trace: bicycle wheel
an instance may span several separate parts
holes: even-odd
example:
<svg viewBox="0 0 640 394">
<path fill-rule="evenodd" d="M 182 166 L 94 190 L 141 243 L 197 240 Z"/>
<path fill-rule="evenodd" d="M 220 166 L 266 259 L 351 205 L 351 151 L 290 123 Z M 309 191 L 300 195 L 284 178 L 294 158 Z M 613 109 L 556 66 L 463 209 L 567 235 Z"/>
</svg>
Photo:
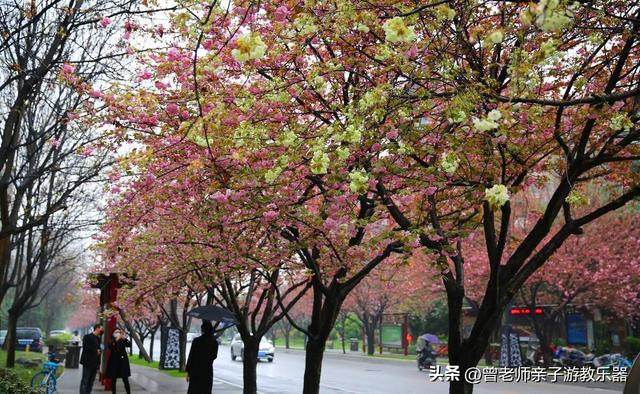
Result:
<svg viewBox="0 0 640 394">
<path fill-rule="evenodd" d="M 47 377 L 47 373 L 43 372 L 37 372 L 32 378 L 31 383 L 31 387 L 35 388 L 40 392 L 47 392 L 41 389 L 45 387 L 46 387 Z"/>
<path fill-rule="evenodd" d="M 57 393 L 57 389 L 56 387 L 57 383 L 55 375 L 55 373 L 50 373 L 49 372 L 48 377 L 46 384 L 46 394 L 55 394 Z"/>
</svg>

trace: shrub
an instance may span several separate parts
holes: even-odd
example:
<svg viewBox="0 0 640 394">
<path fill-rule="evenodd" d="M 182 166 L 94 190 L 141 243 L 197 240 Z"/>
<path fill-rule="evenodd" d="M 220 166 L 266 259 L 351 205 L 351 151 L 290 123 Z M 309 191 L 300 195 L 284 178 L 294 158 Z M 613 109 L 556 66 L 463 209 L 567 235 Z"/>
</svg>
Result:
<svg viewBox="0 0 640 394">
<path fill-rule="evenodd" d="M 23 394 L 37 394 L 38 392 L 34 389 L 25 384 L 14 372 L 8 369 L 0 369 L 0 393 Z"/>
<path fill-rule="evenodd" d="M 625 338 L 624 343 L 624 349 L 626 354 L 629 359 L 633 360 L 640 352 L 640 337 L 637 337 L 629 336 Z"/>
<path fill-rule="evenodd" d="M 68 334 L 64 333 L 66 334 L 62 334 L 50 337 L 45 340 L 45 343 L 51 350 L 63 347 L 72 339 L 72 335 Z"/>
</svg>

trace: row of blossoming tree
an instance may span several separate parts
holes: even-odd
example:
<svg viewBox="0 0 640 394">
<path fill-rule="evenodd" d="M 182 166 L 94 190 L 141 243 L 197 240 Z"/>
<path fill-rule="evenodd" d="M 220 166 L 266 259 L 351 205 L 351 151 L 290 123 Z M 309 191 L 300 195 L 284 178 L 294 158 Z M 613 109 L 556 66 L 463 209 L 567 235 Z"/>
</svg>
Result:
<svg viewBox="0 0 640 394">
<path fill-rule="evenodd" d="M 449 315 L 449 362 L 464 370 L 477 364 L 504 309 L 523 286 L 570 237 L 583 233 L 583 227 L 640 196 L 638 108 L 640 7 L 636 1 L 346 1 L 272 1 L 202 2 L 184 1 L 168 20 L 151 26 L 131 19 L 122 29 L 139 76 L 138 80 L 91 91 L 96 114 L 112 132 L 113 143 L 126 145 L 128 153 L 112 176 L 113 198 L 100 245 L 109 266 L 131 274 L 131 301 L 152 293 L 168 300 L 188 285 L 227 306 L 241 318 L 240 332 L 248 349 L 275 323 L 284 318 L 306 292 L 312 299 L 309 325 L 298 328 L 308 336 L 303 392 L 318 393 L 324 347 L 346 298 L 379 265 L 401 264 L 414 250 L 425 254 L 424 263 L 436 269 L 446 292 Z M 469 336 L 462 336 L 462 310 L 466 292 L 465 263 L 469 235 L 480 229 L 488 279 L 478 299 L 478 314 Z M 545 187 L 550 189 L 539 215 L 525 231 L 514 227 L 520 214 L 512 213 L 511 201 Z M 606 200 L 584 206 L 586 189 L 595 186 L 606 191 Z M 255 365 L 245 361 L 245 392 L 255 392 Z M 451 382 L 451 393 L 472 392 L 471 384 Z M 576 261 L 576 271 L 587 267 Z"/>
</svg>

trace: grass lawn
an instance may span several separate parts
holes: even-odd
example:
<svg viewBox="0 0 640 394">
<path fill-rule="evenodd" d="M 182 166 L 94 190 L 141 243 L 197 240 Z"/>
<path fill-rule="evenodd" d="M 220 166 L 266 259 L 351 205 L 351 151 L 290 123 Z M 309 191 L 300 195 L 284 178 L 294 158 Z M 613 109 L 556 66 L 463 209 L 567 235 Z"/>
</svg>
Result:
<svg viewBox="0 0 640 394">
<path fill-rule="evenodd" d="M 130 364 L 134 364 L 153 368 L 158 369 L 159 364 L 158 361 L 146 362 L 145 360 L 134 355 L 129 358 Z M 160 370 L 163 372 L 173 377 L 184 378 L 187 374 L 185 372 L 181 372 L 177 370 Z"/>
<path fill-rule="evenodd" d="M 41 370 L 41 365 L 36 367 L 30 368 L 26 368 L 21 365 L 16 363 L 14 368 L 11 370 L 14 372 L 28 385 L 30 385 L 32 377 Z M 16 360 L 20 358 L 31 359 L 39 359 L 43 360 L 43 362 L 47 360 L 47 355 L 43 353 L 28 352 L 16 351 Z M 6 364 L 6 351 L 0 349 L 0 368 L 4 368 Z M 64 368 L 62 363 L 57 370 L 57 378 L 61 375 Z"/>
<path fill-rule="evenodd" d="M 289 344 L 291 349 L 304 349 L 304 339 L 302 338 L 290 338 Z M 274 346 L 278 348 L 285 348 L 285 339 L 283 338 L 276 338 L 276 341 L 274 342 Z"/>
</svg>

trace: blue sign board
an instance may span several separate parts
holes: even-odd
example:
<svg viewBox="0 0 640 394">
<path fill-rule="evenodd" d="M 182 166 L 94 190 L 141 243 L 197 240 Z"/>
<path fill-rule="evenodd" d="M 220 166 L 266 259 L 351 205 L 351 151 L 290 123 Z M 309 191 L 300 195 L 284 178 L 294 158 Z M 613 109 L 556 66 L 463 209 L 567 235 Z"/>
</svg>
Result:
<svg viewBox="0 0 640 394">
<path fill-rule="evenodd" d="M 583 314 L 577 313 L 571 313 L 566 315 L 567 331 L 567 343 L 570 345 L 588 345 L 587 322 L 585 319 Z"/>
</svg>

